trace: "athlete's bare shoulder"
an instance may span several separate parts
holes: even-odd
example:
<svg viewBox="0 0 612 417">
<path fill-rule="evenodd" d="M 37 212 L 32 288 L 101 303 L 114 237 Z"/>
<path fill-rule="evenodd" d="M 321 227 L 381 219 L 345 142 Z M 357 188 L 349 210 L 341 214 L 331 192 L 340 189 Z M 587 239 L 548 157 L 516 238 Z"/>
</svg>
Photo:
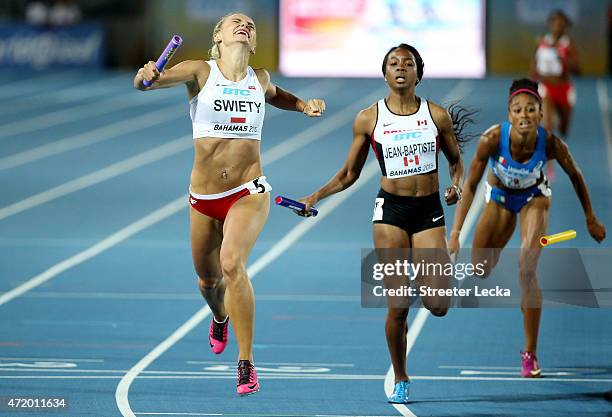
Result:
<svg viewBox="0 0 612 417">
<path fill-rule="evenodd" d="M 182 78 L 187 78 L 186 85 L 190 98 L 195 97 L 204 86 L 210 74 L 211 69 L 209 63 L 203 60 L 184 60 L 170 69 Z"/>
<path fill-rule="evenodd" d="M 434 122 L 437 126 L 444 127 L 444 126 L 451 127 L 452 125 L 452 121 L 449 113 L 447 109 L 431 101 L 427 100 L 427 102 L 431 116 Z"/>
<path fill-rule="evenodd" d="M 355 119 L 354 126 L 355 132 L 367 134 L 371 134 L 375 127 L 378 115 L 377 102 L 368 107 L 358 112 Z"/>
<path fill-rule="evenodd" d="M 254 71 L 264 91 L 266 90 L 269 84 L 271 79 L 269 73 L 266 69 L 262 68 L 253 68 Z"/>
<path fill-rule="evenodd" d="M 478 146 L 480 150 L 484 151 L 489 154 L 496 153 L 499 146 L 499 141 L 501 129 L 501 124 L 495 124 L 488 128 L 481 136 Z"/>
</svg>

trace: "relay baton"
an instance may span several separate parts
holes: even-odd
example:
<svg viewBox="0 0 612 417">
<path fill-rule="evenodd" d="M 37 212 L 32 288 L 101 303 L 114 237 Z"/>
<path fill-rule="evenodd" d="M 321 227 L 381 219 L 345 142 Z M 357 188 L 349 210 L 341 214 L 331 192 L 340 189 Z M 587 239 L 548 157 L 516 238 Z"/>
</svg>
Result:
<svg viewBox="0 0 612 417">
<path fill-rule="evenodd" d="M 563 232 L 551 235 L 540 237 L 540 243 L 542 247 L 552 244 L 576 238 L 576 230 L 568 230 Z"/>
<path fill-rule="evenodd" d="M 157 69 L 161 72 L 165 67 L 176 51 L 182 44 L 182 38 L 178 35 L 174 35 L 163 52 L 160 56 L 156 62 Z M 149 87 L 151 84 L 151 82 L 145 80 L 142 84 L 146 87 Z"/>
<path fill-rule="evenodd" d="M 293 200 L 283 196 L 277 196 L 275 199 L 276 204 L 282 206 L 301 212 L 305 212 L 305 205 L 298 201 Z M 317 216 L 318 212 L 314 207 L 309 211 L 313 216 Z"/>
</svg>

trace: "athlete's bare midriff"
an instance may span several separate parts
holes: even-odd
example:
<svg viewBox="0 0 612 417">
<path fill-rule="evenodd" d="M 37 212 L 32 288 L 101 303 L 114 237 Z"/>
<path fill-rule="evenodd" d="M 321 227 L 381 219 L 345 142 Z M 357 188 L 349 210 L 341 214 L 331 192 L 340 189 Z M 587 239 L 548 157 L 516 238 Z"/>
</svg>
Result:
<svg viewBox="0 0 612 417">
<path fill-rule="evenodd" d="M 438 192 L 439 188 L 438 172 L 430 173 L 401 178 L 391 179 L 387 177 L 381 177 L 381 186 L 383 190 L 389 193 L 400 196 L 423 197 Z"/>
<path fill-rule="evenodd" d="M 214 194 L 223 192 L 239 186 L 262 175 L 260 156 L 260 140 L 244 139 L 207 137 L 194 139 L 195 151 L 194 163 L 190 179 L 191 191 L 198 194 Z"/>
</svg>

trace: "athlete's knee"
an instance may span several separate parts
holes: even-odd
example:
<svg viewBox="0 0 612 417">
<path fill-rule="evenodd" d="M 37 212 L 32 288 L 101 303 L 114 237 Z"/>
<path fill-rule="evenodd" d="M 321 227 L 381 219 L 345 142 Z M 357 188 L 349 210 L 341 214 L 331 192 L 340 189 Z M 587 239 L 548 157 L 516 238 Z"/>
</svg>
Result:
<svg viewBox="0 0 612 417">
<path fill-rule="evenodd" d="M 476 269 L 479 278 L 488 278 L 491 274 L 497 263 L 499 258 L 499 250 L 492 248 L 479 248 L 473 250 L 472 257 L 472 263 Z"/>
<path fill-rule="evenodd" d="M 220 264 L 223 275 L 228 282 L 232 282 L 236 280 L 241 278 L 246 277 L 246 269 L 245 264 L 241 257 L 236 254 L 229 253 L 227 254 L 221 254 Z"/>
<path fill-rule="evenodd" d="M 387 312 L 387 320 L 401 322 L 405 322 L 407 319 L 408 313 L 408 309 L 406 308 L 389 308 Z"/>
<path fill-rule="evenodd" d="M 430 313 L 435 316 L 438 317 L 444 317 L 447 313 L 449 309 L 448 307 L 444 306 L 436 306 L 438 307 L 433 307 L 429 308 Z"/>
<path fill-rule="evenodd" d="M 222 280 L 222 276 L 209 276 L 201 277 L 203 276 L 198 276 L 198 285 L 201 291 L 203 291 L 215 289 L 221 284 Z"/>
<path fill-rule="evenodd" d="M 424 306 L 429 310 L 431 314 L 437 317 L 442 317 L 446 315 L 450 307 L 450 301 L 451 301 L 450 297 L 435 297 L 434 299 L 430 299 L 426 301 L 423 301 Z"/>
</svg>

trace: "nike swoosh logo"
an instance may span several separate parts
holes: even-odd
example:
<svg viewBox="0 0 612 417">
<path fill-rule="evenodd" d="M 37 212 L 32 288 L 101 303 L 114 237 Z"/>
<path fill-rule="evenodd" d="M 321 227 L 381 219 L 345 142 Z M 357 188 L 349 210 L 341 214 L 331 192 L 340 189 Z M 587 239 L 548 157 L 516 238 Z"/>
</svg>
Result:
<svg viewBox="0 0 612 417">
<path fill-rule="evenodd" d="M 223 87 L 228 86 L 229 86 L 229 84 L 216 84 L 216 86 L 225 86 Z"/>
<path fill-rule="evenodd" d="M 387 124 L 383 123 L 383 127 L 386 127 L 391 125 L 395 123 L 396 122 L 393 122 L 389 123 L 385 123 Z"/>
<path fill-rule="evenodd" d="M 250 389 L 254 389 L 257 385 L 257 383 L 254 384 L 247 387 Z"/>
<path fill-rule="evenodd" d="M 432 221 L 435 222 L 439 220 L 445 216 L 443 214 L 442 216 L 436 217 L 433 218 Z"/>
</svg>

